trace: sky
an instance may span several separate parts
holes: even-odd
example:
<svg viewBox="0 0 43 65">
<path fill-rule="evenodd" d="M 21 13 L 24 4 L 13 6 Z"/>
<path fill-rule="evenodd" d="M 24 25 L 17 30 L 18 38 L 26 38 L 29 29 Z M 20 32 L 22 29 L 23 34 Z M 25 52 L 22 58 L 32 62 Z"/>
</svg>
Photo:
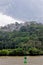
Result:
<svg viewBox="0 0 43 65">
<path fill-rule="evenodd" d="M 0 26 L 4 26 L 8 24 L 18 22 L 18 23 L 22 23 L 22 21 L 20 20 L 15 19 L 12 17 L 5 15 L 1 13 L 0 14 Z M 23 20 L 23 22 L 24 22 L 24 21 Z"/>
<path fill-rule="evenodd" d="M 15 24 L 15 21 L 21 22 L 22 20 L 25 21 L 30 21 L 34 20 L 35 21 L 42 22 L 43 24 L 43 0 L 0 0 L 0 25 L 4 25 L 14 22 Z"/>
</svg>

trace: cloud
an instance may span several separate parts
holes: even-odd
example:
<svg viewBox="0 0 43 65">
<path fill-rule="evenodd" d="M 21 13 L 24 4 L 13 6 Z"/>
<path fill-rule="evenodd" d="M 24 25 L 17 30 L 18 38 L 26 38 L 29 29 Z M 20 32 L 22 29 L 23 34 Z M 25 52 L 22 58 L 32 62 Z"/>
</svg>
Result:
<svg viewBox="0 0 43 65">
<path fill-rule="evenodd" d="M 43 0 L 0 0 L 0 12 L 4 13 L 5 14 L 14 18 L 25 20 L 32 20 L 30 19 L 36 20 L 40 20 L 40 16 L 41 17 L 43 18 Z"/>
<path fill-rule="evenodd" d="M 8 24 L 17 22 L 21 23 L 23 21 L 17 20 L 9 16 L 5 15 L 1 13 L 0 14 L 0 26 L 3 26 Z"/>
</svg>

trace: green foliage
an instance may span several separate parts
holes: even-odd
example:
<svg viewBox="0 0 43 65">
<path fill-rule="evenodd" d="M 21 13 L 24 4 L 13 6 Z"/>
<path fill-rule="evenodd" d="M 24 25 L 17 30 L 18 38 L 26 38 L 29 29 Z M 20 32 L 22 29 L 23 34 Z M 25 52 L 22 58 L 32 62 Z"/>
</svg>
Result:
<svg viewBox="0 0 43 65">
<path fill-rule="evenodd" d="M 5 56 L 9 55 L 9 51 L 7 50 L 0 50 L 0 54 L 1 56 Z"/>
<path fill-rule="evenodd" d="M 36 48 L 30 48 L 29 51 L 30 55 L 40 55 L 41 54 L 40 50 L 39 50 Z"/>
<path fill-rule="evenodd" d="M 24 55 L 23 49 L 19 48 L 15 49 L 14 49 L 9 52 L 9 55 L 12 56 L 20 56 Z"/>
<path fill-rule="evenodd" d="M 30 24 L 26 26 L 22 26 L 19 31 L 8 32 L 4 32 L 0 31 L 0 48 L 1 52 L 0 50 L 0 55 L 25 55 L 30 53 L 31 55 L 35 55 L 40 54 L 38 55 L 43 54 L 43 24 L 38 23 L 34 23 L 33 21 L 33 23 L 31 22 Z M 9 50 L 11 51 L 7 50 L 2 50 L 5 49 L 15 49 L 13 50 Z M 29 49 L 30 47 L 30 51 Z M 16 25 L 17 25 L 17 24 L 16 23 Z M 39 52 L 39 50 L 40 50 L 40 51 Z"/>
</svg>

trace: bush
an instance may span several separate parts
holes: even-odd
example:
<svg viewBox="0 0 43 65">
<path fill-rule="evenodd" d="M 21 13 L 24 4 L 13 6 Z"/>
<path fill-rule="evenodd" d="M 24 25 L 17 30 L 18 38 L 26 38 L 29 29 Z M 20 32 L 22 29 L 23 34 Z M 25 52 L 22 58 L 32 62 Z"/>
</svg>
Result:
<svg viewBox="0 0 43 65">
<path fill-rule="evenodd" d="M 24 55 L 24 53 L 22 49 L 18 48 L 19 49 L 15 49 L 11 51 L 10 51 L 9 55 L 14 56 L 20 56 Z"/>
<path fill-rule="evenodd" d="M 9 55 L 9 51 L 7 50 L 0 50 L 0 56 L 5 56 Z"/>
<path fill-rule="evenodd" d="M 17 52 L 15 48 L 13 51 L 12 49 L 9 53 L 10 56 L 16 56 L 17 54 Z"/>
<path fill-rule="evenodd" d="M 23 49 L 22 48 L 18 48 L 17 50 L 17 54 L 20 56 L 23 56 L 24 54 Z"/>
<path fill-rule="evenodd" d="M 9 49 L 7 50 L 3 49 L 5 50 L 0 50 L 0 56 L 21 56 L 25 55 L 23 56 L 30 55 L 34 55 L 32 56 L 37 55 L 43 55 L 43 51 L 40 50 L 36 48 L 29 48 L 29 52 L 28 50 L 26 51 L 21 48 L 16 48 L 18 49 Z"/>
<path fill-rule="evenodd" d="M 30 48 L 29 50 L 29 54 L 32 55 L 40 55 L 40 50 L 39 50 L 36 48 Z"/>
</svg>

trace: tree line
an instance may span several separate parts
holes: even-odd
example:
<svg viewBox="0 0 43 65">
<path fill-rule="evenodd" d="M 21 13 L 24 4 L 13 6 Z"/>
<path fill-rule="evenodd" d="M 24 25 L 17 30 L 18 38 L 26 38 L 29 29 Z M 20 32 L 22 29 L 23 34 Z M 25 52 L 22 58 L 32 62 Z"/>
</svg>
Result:
<svg viewBox="0 0 43 65">
<path fill-rule="evenodd" d="M 4 52 L 6 53 L 5 51 L 9 52 L 9 56 L 11 53 L 12 55 L 19 55 L 22 54 L 22 55 L 25 55 L 26 54 L 26 55 L 32 55 L 33 54 L 33 55 L 38 55 L 39 54 L 39 55 L 41 54 L 41 55 L 43 55 L 43 24 L 40 23 L 34 23 L 34 22 L 32 22 L 28 25 L 27 26 L 22 26 L 19 31 L 16 31 L 15 30 L 13 32 L 2 32 L 2 31 L 0 31 L 0 55 L 3 55 Z M 9 50 L 10 49 L 10 51 Z M 20 49 L 18 50 L 18 49 Z M 4 52 L 3 51 L 4 50 Z M 16 50 L 15 50 L 16 49 Z M 12 51 L 11 50 L 12 50 Z M 11 52 L 10 52 L 11 51 Z M 3 52 L 3 53 L 2 52 Z M 12 52 L 12 53 L 11 52 Z M 2 54 L 1 54 L 2 53 Z M 14 54 L 13 54 L 14 53 Z"/>
</svg>

